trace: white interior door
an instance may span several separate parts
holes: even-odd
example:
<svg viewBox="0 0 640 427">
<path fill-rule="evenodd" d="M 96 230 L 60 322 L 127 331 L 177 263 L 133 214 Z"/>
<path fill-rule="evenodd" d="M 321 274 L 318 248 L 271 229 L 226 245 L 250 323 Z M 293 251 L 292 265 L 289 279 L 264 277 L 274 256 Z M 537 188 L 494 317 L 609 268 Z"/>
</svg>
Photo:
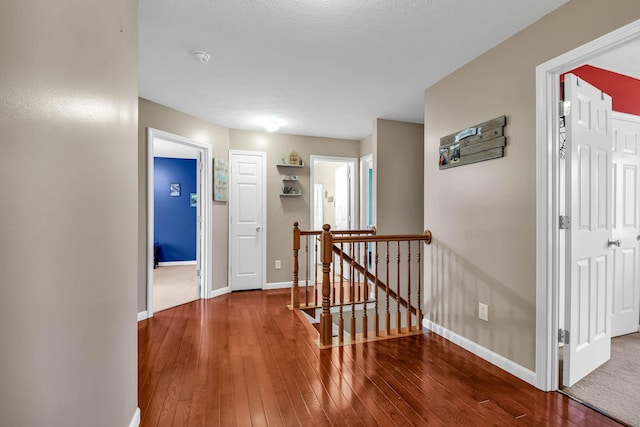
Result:
<svg viewBox="0 0 640 427">
<path fill-rule="evenodd" d="M 230 154 L 230 180 L 231 192 L 229 201 L 230 210 L 230 286 L 232 291 L 257 289 L 263 289 L 265 262 L 265 198 L 264 173 L 265 153 L 232 152 Z"/>
<path fill-rule="evenodd" d="M 613 275 L 612 336 L 618 336 L 638 331 L 640 315 L 640 281 L 639 272 L 638 237 L 640 233 L 639 224 L 640 215 L 639 210 L 640 150 L 640 117 L 617 113 L 613 113 L 612 125 L 613 129 L 613 192 L 614 196 L 613 209 L 613 240 L 620 241 L 620 247 L 614 247 L 613 255 L 614 265 Z"/>
<path fill-rule="evenodd" d="M 571 386 L 610 358 L 611 334 L 611 297 L 613 270 L 613 252 L 608 244 L 612 236 L 612 193 L 611 170 L 612 166 L 611 97 L 572 74 L 567 74 L 564 79 L 565 99 L 571 101 L 571 112 L 566 118 L 567 153 L 566 166 L 567 175 L 566 208 L 571 221 L 566 238 L 566 292 L 565 327 L 569 332 L 569 344 L 564 347 L 563 385 Z"/>
</svg>

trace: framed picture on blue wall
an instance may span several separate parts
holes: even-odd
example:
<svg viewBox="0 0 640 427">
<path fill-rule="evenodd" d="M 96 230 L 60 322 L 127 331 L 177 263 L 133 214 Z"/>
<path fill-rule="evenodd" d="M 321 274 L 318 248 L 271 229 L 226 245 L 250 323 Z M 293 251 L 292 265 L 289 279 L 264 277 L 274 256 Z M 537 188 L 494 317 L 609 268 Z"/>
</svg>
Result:
<svg viewBox="0 0 640 427">
<path fill-rule="evenodd" d="M 172 197 L 176 197 L 180 196 L 181 193 L 180 188 L 180 183 L 171 183 L 170 186 L 170 196 Z"/>
<path fill-rule="evenodd" d="M 197 193 L 190 193 L 190 207 L 197 207 Z"/>
</svg>

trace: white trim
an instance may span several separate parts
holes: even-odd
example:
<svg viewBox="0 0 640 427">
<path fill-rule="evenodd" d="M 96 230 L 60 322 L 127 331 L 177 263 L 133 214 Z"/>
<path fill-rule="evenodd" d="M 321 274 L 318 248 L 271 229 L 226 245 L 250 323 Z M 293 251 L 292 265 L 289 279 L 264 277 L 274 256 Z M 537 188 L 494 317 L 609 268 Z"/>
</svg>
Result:
<svg viewBox="0 0 640 427">
<path fill-rule="evenodd" d="M 262 199 L 262 230 L 263 234 L 262 251 L 263 255 L 262 260 L 262 273 L 263 289 L 264 289 L 267 273 L 266 263 L 267 255 L 267 194 L 267 152 L 240 150 L 229 150 L 229 165 L 232 166 L 232 156 L 237 155 L 250 155 L 262 157 L 263 166 L 262 177 L 263 190 Z M 232 236 L 232 204 L 235 202 L 231 196 L 229 200 L 228 231 L 228 253 L 230 258 L 232 255 L 232 245 L 233 241 Z M 232 263 L 229 259 L 228 266 L 229 292 L 233 290 L 231 288 L 232 276 Z M 233 175 L 230 170 L 229 176 L 230 192 L 233 185 Z"/>
<path fill-rule="evenodd" d="M 197 249 L 200 260 L 201 278 L 200 286 L 202 298 L 208 298 L 210 294 L 210 284 L 212 280 L 212 261 L 209 255 L 212 251 L 211 225 L 212 217 L 212 184 L 211 180 L 212 174 L 212 149 L 211 145 L 148 127 L 147 132 L 147 307 L 148 317 L 153 317 L 153 269 L 154 261 L 153 257 L 154 237 L 154 139 L 158 138 L 184 145 L 197 149 L 201 155 L 203 167 L 202 171 L 198 170 L 198 179 L 202 184 L 202 193 L 198 199 L 207 203 L 198 203 L 198 209 L 201 209 L 202 225 L 201 232 L 203 237 L 201 247 Z"/>
<path fill-rule="evenodd" d="M 360 207 L 359 211 L 360 229 L 364 229 L 368 227 L 366 215 L 369 203 L 369 191 L 368 172 L 365 176 L 365 171 L 369 171 L 363 166 L 366 164 L 370 164 L 373 170 L 373 153 L 361 157 L 359 162 L 360 172 L 359 178 L 360 180 Z"/>
<path fill-rule="evenodd" d="M 139 406 L 137 407 L 135 412 L 130 423 L 129 422 L 129 427 L 138 427 L 140 424 L 141 419 L 140 415 L 141 415 Z"/>
<path fill-rule="evenodd" d="M 198 265 L 196 260 L 191 260 L 189 261 L 179 261 L 163 262 L 159 262 L 158 265 L 159 267 L 172 266 L 194 265 Z"/>
<path fill-rule="evenodd" d="M 532 371 L 490 350 L 439 325 L 438 325 L 427 319 L 423 319 L 423 327 L 437 334 L 492 364 L 500 368 L 522 380 L 532 385 L 535 385 L 536 379 L 536 374 Z"/>
<path fill-rule="evenodd" d="M 286 282 L 278 282 L 268 283 L 262 288 L 265 290 L 282 289 L 286 288 L 290 288 L 292 287 L 292 283 L 293 282 L 290 281 Z"/>
<path fill-rule="evenodd" d="M 636 21 L 536 67 L 536 160 L 537 164 L 536 221 L 536 377 L 535 386 L 545 391 L 558 389 L 558 346 L 556 345 L 558 324 L 559 260 L 557 255 L 559 246 L 557 188 L 558 179 L 557 156 L 558 122 L 559 76 L 564 73 L 587 63 L 593 58 L 616 48 L 626 43 L 640 39 L 640 20 Z"/>
<path fill-rule="evenodd" d="M 359 192 L 359 187 L 358 183 L 359 179 L 359 159 L 354 157 L 343 157 L 319 155 L 310 155 L 310 189 L 313 193 L 313 185 L 315 182 L 315 161 L 342 163 L 350 163 L 353 167 L 351 185 L 351 190 L 353 193 L 350 201 L 351 207 L 351 212 L 350 229 L 356 229 L 358 225 L 360 216 L 358 208 Z M 310 204 L 310 224 L 313 224 L 314 217 L 313 194 L 310 194 L 310 200 L 312 201 Z"/>
<path fill-rule="evenodd" d="M 616 119 L 622 121 L 626 121 L 631 122 L 636 124 L 640 124 L 640 116 L 616 111 L 612 111 L 612 119 Z"/>
<path fill-rule="evenodd" d="M 227 286 L 222 288 L 213 290 L 211 291 L 210 296 L 209 298 L 213 298 L 221 296 L 226 294 L 230 292 L 230 288 Z"/>
<path fill-rule="evenodd" d="M 144 310 L 146 311 L 138 312 L 137 315 L 137 321 L 139 322 L 143 320 L 147 319 L 151 316 L 148 315 L 148 311 Z"/>
</svg>

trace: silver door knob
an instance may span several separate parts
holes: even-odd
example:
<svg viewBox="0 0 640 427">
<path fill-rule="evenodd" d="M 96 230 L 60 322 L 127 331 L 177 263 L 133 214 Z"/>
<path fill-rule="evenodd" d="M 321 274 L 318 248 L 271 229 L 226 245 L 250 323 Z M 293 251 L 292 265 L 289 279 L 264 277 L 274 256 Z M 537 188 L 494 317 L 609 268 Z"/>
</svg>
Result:
<svg viewBox="0 0 640 427">
<path fill-rule="evenodd" d="M 607 244 L 608 247 L 615 246 L 619 247 L 621 246 L 621 242 L 619 239 L 617 240 L 608 239 Z"/>
<path fill-rule="evenodd" d="M 258 233 L 261 229 L 261 227 L 257 227 L 256 230 Z"/>
</svg>

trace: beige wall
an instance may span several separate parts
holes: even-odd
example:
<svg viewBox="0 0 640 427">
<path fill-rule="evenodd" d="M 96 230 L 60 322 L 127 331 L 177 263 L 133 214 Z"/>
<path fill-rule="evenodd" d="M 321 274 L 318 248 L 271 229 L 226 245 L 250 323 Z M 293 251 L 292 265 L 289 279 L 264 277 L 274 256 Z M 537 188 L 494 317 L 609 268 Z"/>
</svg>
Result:
<svg viewBox="0 0 640 427">
<path fill-rule="evenodd" d="M 373 143 L 374 182 L 373 223 L 377 228 L 379 234 L 420 234 L 423 230 L 423 179 L 424 127 L 420 124 L 378 119 L 374 123 Z"/>
<path fill-rule="evenodd" d="M 360 157 L 363 157 L 369 154 L 373 154 L 373 134 L 371 134 L 366 137 L 360 141 L 360 152 L 359 150 Z"/>
<path fill-rule="evenodd" d="M 139 240 L 137 256 L 138 264 L 138 311 L 147 311 L 146 290 L 147 257 L 146 253 L 147 241 L 147 152 L 146 129 L 151 128 L 157 129 L 208 144 L 212 147 L 212 156 L 228 159 L 229 141 L 229 130 L 225 128 L 142 98 L 139 98 L 138 151 L 138 190 L 139 194 L 138 205 L 139 209 L 138 224 L 138 232 Z M 212 202 L 212 232 L 213 252 L 211 258 L 212 264 L 211 289 L 219 289 L 227 286 L 228 232 L 228 204 L 224 202 Z"/>
<path fill-rule="evenodd" d="M 267 187 L 267 283 L 288 282 L 292 280 L 292 252 L 291 243 L 293 223 L 298 220 L 302 229 L 309 229 L 310 217 L 310 170 L 309 165 L 310 155 L 321 155 L 358 158 L 359 154 L 359 141 L 259 132 L 235 130 L 230 130 L 230 148 L 238 150 L 259 151 L 267 153 Z M 298 174 L 301 180 L 296 184 L 302 189 L 302 197 L 279 197 L 282 185 L 281 174 Z M 278 160 L 295 150 L 305 163 L 304 168 L 283 170 L 275 165 Z M 282 268 L 276 271 L 274 265 L 277 259 L 282 260 Z"/>
<path fill-rule="evenodd" d="M 0 425 L 17 427 L 60 426 L 128 426 L 137 408 L 137 336 L 136 319 L 137 235 L 137 151 L 136 147 L 138 34 L 137 3 L 126 0 L 105 2 L 96 0 L 78 1 L 4 1 L 0 15 L 0 128 L 2 153 L 0 157 L 0 280 L 0 336 L 2 340 L 0 371 Z"/>
<path fill-rule="evenodd" d="M 436 323 L 531 370 L 535 369 L 535 260 L 536 151 L 535 146 L 535 67 L 540 64 L 632 21 L 640 18 L 640 2 L 629 0 L 606 2 L 595 0 L 574 0 L 509 39 L 425 91 L 424 225 L 433 231 L 434 241 L 430 248 L 431 261 L 425 310 Z M 439 171 L 437 149 L 441 137 L 503 114 L 507 116 L 506 134 L 507 142 L 505 158 Z M 477 319 L 478 301 L 489 305 L 489 323 Z"/>
</svg>

